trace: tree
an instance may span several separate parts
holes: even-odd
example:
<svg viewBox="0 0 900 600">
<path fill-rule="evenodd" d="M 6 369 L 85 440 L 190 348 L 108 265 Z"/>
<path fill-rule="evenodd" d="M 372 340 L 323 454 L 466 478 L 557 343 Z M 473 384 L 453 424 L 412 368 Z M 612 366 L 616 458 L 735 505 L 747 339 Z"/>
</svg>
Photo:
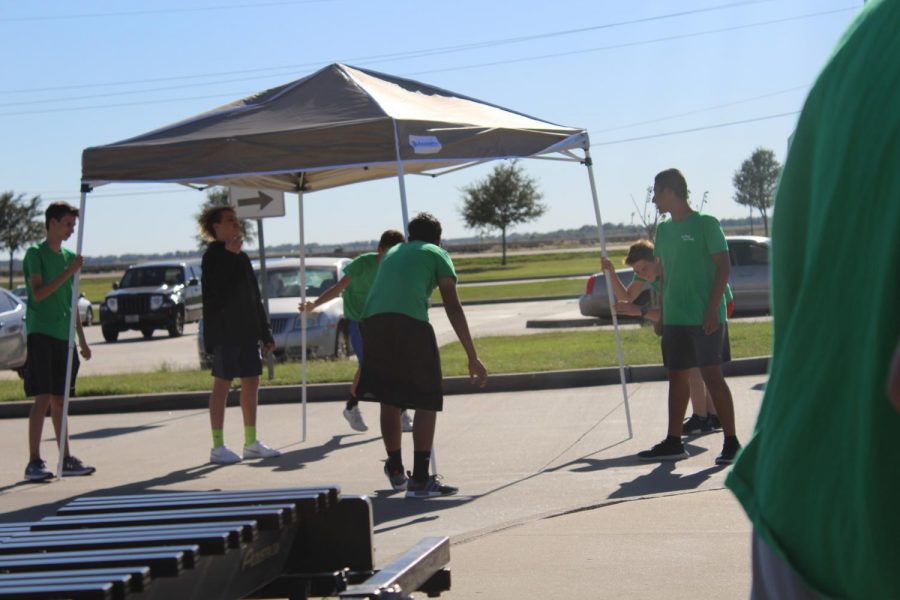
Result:
<svg viewBox="0 0 900 600">
<path fill-rule="evenodd" d="M 195 215 L 195 219 L 199 219 L 200 214 L 209 207 L 218 206 L 229 206 L 229 196 L 227 188 L 217 187 L 207 190 L 207 198 L 200 207 L 200 211 Z M 255 238 L 255 231 L 253 223 L 245 219 L 241 221 L 241 233 L 245 244 L 249 244 L 253 242 Z M 207 242 L 198 231 L 195 237 L 200 251 L 205 250 Z"/>
<path fill-rule="evenodd" d="M 749 158 L 743 162 L 740 169 L 734 173 L 733 183 L 735 190 L 734 200 L 738 203 L 759 210 L 764 224 L 765 235 L 768 236 L 767 210 L 772 206 L 777 182 L 781 167 L 772 150 L 761 148 L 757 148 Z"/>
<path fill-rule="evenodd" d="M 496 166 L 493 172 L 484 180 L 463 188 L 464 198 L 461 214 L 469 228 L 478 229 L 500 229 L 502 244 L 502 264 L 506 265 L 506 231 L 514 225 L 536 219 L 546 212 L 547 206 L 538 202 L 543 196 L 537 189 L 535 180 L 525 175 L 517 163 L 514 161 L 507 165 L 503 164 Z"/>
<path fill-rule="evenodd" d="M 44 234 L 44 224 L 40 219 L 41 213 L 39 208 L 40 196 L 35 196 L 28 200 L 24 199 L 24 194 L 15 194 L 11 191 L 0 193 L 0 249 L 5 249 L 9 251 L 9 288 L 13 289 L 13 262 L 15 253 L 32 242 L 40 240 Z"/>
<path fill-rule="evenodd" d="M 653 242 L 659 218 L 659 213 L 652 201 L 654 187 L 650 186 L 646 189 L 646 193 L 643 210 L 637 205 L 633 195 L 631 197 L 633 205 L 635 206 L 636 212 L 632 214 L 632 221 L 635 214 L 638 215 L 646 232 L 647 239 Z"/>
</svg>

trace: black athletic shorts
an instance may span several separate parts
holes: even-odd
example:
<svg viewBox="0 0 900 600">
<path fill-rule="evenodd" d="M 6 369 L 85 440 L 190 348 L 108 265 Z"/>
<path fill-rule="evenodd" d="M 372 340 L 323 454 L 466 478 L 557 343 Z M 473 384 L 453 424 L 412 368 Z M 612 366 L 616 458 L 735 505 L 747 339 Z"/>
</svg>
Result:
<svg viewBox="0 0 900 600">
<path fill-rule="evenodd" d="M 26 396 L 31 397 L 39 395 L 47 395 L 64 396 L 66 371 L 66 363 L 69 349 L 68 342 L 42 333 L 32 333 L 27 335 L 27 356 L 24 368 L 24 387 Z M 70 385 L 70 396 L 74 394 L 75 384 L 80 362 L 77 348 L 72 348 L 73 364 Z"/>
<path fill-rule="evenodd" d="M 720 365 L 731 360 L 730 347 L 726 321 L 712 334 L 706 335 L 701 326 L 663 325 L 662 346 L 663 362 L 666 368 L 674 371 L 694 368 Z"/>
<path fill-rule="evenodd" d="M 439 352 L 433 329 L 429 323 L 398 313 L 383 313 L 371 317 L 360 323 L 363 340 L 363 357 L 360 378 L 357 388 L 357 397 L 361 400 L 377 401 L 406 409 L 421 409 L 441 411 L 443 406 L 442 375 Z"/>
<path fill-rule="evenodd" d="M 214 347 L 211 373 L 214 377 L 229 380 L 236 378 L 260 376 L 262 372 L 262 364 L 260 348 L 258 343 L 239 345 L 219 345 Z"/>
</svg>

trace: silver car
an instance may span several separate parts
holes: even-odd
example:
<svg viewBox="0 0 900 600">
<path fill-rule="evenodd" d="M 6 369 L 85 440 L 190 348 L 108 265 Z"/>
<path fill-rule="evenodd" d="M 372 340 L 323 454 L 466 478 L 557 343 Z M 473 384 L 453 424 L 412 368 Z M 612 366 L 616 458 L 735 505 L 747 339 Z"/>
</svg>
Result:
<svg viewBox="0 0 900 600">
<path fill-rule="evenodd" d="M 275 354 L 278 359 L 301 357 L 301 314 L 298 309 L 301 300 L 300 269 L 300 258 L 267 259 L 265 282 L 263 282 L 258 261 L 252 262 L 261 291 L 265 284 L 269 299 L 269 316 L 276 348 Z M 307 315 L 307 355 L 311 358 L 346 358 L 350 352 L 349 333 L 343 313 L 343 301 L 339 295 Z M 329 257 L 306 258 L 306 300 L 312 301 L 343 277 L 343 269 L 351 261 L 345 258 Z M 210 364 L 210 357 L 205 353 L 201 320 L 198 338 L 198 349 L 201 367 L 206 369 Z"/>
<path fill-rule="evenodd" d="M 26 305 L 17 296 L 0 287 L 0 369 L 20 371 L 26 361 L 27 352 L 25 322 Z"/>
<path fill-rule="evenodd" d="M 729 281 L 734 295 L 735 314 L 768 313 L 770 292 L 769 261 L 770 238 L 758 236 L 726 236 L 731 264 Z M 592 317 L 611 318 L 604 273 L 597 273 L 588 278 L 585 293 L 579 298 L 579 307 L 582 315 Z M 631 268 L 616 270 L 625 287 L 630 284 L 634 275 Z M 646 283 L 635 303 L 641 305 L 650 301 L 650 285 Z"/>
<path fill-rule="evenodd" d="M 94 313 L 91 302 L 82 294 L 80 293 L 78 303 L 78 314 L 83 326 L 91 326 L 94 321 Z M 15 288 L 12 293 L 21 299 L 25 303 L 27 304 L 27 290 L 26 286 L 22 285 Z"/>
</svg>

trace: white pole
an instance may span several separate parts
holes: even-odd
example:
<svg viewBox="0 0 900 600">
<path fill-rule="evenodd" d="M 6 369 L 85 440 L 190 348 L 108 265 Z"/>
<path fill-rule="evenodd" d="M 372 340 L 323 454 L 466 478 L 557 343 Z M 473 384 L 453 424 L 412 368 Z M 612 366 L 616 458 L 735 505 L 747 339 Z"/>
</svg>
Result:
<svg viewBox="0 0 900 600">
<path fill-rule="evenodd" d="M 300 312 L 301 324 L 301 384 L 302 406 L 302 441 L 306 442 L 307 436 L 307 314 L 305 310 Z M 301 175 L 298 187 L 299 229 L 300 257 L 300 272 L 301 306 L 305 306 L 306 302 L 305 242 L 304 225 L 303 180 Z"/>
<path fill-rule="evenodd" d="M 613 308 L 615 304 L 612 283 L 609 279 L 610 275 L 606 274 L 607 294 L 613 323 L 617 357 L 628 431 L 628 438 L 632 439 L 633 435 L 624 366 L 623 354 L 617 315 Z M 595 213 L 601 246 L 601 254 L 603 258 L 608 258 L 602 220 L 600 211 L 596 186 L 589 149 L 585 147 L 585 161 L 588 171 Z"/>
<path fill-rule="evenodd" d="M 405 173 L 400 151 L 399 134 L 396 119 L 393 122 L 394 127 L 395 149 L 398 172 L 398 179 L 400 191 L 402 216 L 405 240 L 409 238 L 408 225 L 408 215 L 407 198 L 405 186 Z M 433 441 L 431 453 L 431 469 L 432 475 L 437 475 L 436 454 L 436 449 Z"/>
<path fill-rule="evenodd" d="M 57 468 L 56 478 L 61 480 L 67 436 L 67 420 L 75 345 L 76 328 L 75 319 L 79 318 L 78 311 L 78 306 L 80 279 L 81 270 L 79 269 L 74 275 L 73 279 L 71 313 L 70 318 L 68 347 L 62 418 L 59 439 L 59 458 Z M 89 189 L 86 185 L 82 184 L 80 200 L 78 227 L 78 235 L 76 247 L 76 256 L 82 255 L 83 237 L 87 193 Z"/>
<path fill-rule="evenodd" d="M 258 234 L 258 242 L 260 266 L 260 278 L 262 282 L 262 295 L 266 318 L 270 320 L 270 306 L 268 288 L 264 234 L 263 219 L 259 217 L 256 221 Z M 274 353 L 270 352 L 265 357 L 267 365 L 268 377 L 270 381 L 274 379 Z"/>
</svg>

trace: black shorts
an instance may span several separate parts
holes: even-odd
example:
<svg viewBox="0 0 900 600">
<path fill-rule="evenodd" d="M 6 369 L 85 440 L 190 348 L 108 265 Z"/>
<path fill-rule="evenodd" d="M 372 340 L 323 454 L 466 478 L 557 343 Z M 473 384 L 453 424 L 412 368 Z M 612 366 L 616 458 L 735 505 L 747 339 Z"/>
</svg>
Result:
<svg viewBox="0 0 900 600">
<path fill-rule="evenodd" d="M 701 326 L 663 325 L 662 350 L 664 366 L 670 370 L 676 371 L 694 368 L 720 365 L 731 360 L 730 347 L 726 322 L 710 335 L 706 335 Z"/>
<path fill-rule="evenodd" d="M 27 355 L 26 362 L 23 368 L 24 374 L 24 387 L 26 396 L 48 395 L 64 396 L 66 371 L 66 363 L 69 349 L 68 342 L 42 333 L 32 333 L 27 335 Z M 80 363 L 77 349 L 72 348 L 73 364 L 70 385 L 70 396 L 74 394 L 75 383 Z"/>
<path fill-rule="evenodd" d="M 256 377 L 262 374 L 262 364 L 259 343 L 239 345 L 219 345 L 214 347 L 211 373 L 214 377 L 228 380 L 244 377 Z"/>
<path fill-rule="evenodd" d="M 383 313 L 371 317 L 360 323 L 363 340 L 363 358 L 356 396 L 361 400 L 377 401 L 402 408 L 420 409 L 441 411 L 443 406 L 442 375 L 439 352 L 433 329 L 429 323 L 398 313 Z"/>
</svg>

